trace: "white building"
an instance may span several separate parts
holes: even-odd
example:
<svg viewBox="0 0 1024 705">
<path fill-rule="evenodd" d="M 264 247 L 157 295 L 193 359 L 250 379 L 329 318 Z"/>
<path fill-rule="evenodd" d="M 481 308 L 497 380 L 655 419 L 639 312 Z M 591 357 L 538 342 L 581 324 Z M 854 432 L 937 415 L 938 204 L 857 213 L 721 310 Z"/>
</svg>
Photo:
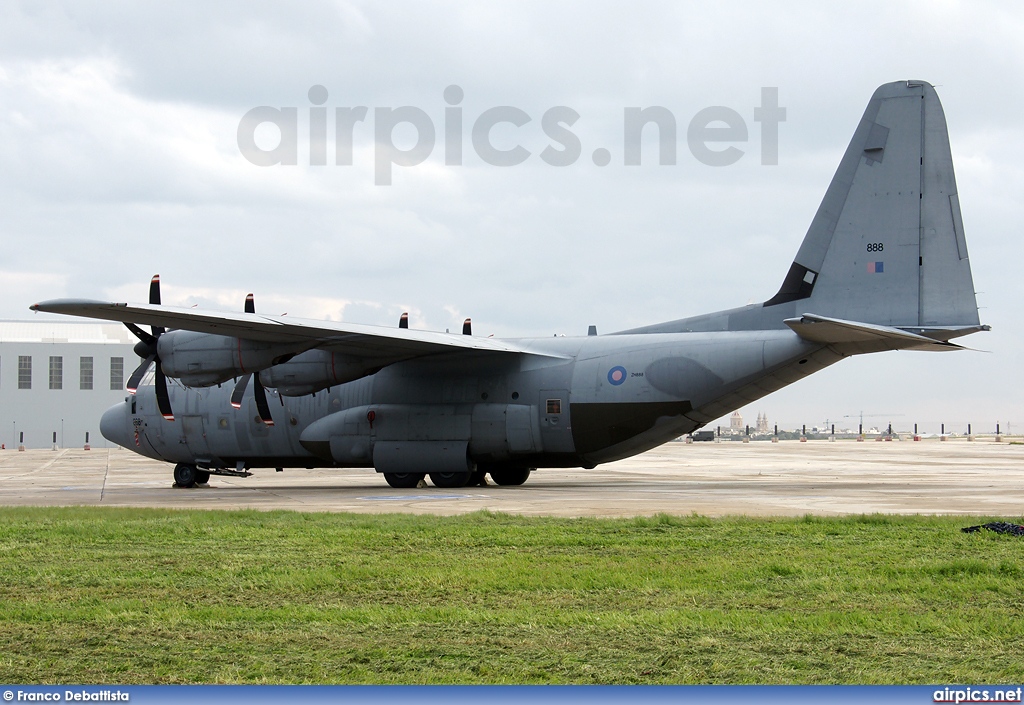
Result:
<svg viewBox="0 0 1024 705">
<path fill-rule="evenodd" d="M 0 442 L 8 449 L 17 448 L 22 437 L 27 448 L 48 448 L 53 445 L 55 432 L 57 447 L 83 447 L 88 432 L 91 446 L 108 448 L 110 444 L 99 433 L 99 419 L 105 410 L 126 397 L 125 383 L 140 361 L 132 350 L 137 340 L 122 324 L 41 320 L 37 321 L 0 321 Z"/>
<path fill-rule="evenodd" d="M 743 418 L 739 411 L 735 411 L 730 418 L 730 431 L 737 433 L 744 432 L 745 428 Z"/>
</svg>

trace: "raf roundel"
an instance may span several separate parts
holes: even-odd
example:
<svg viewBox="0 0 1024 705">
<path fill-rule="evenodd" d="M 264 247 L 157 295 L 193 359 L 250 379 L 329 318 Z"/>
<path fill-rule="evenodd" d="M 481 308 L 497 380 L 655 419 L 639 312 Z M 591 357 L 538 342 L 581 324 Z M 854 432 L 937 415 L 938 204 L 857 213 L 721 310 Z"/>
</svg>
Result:
<svg viewBox="0 0 1024 705">
<path fill-rule="evenodd" d="M 621 385 L 625 380 L 627 376 L 626 369 L 621 366 L 616 366 L 609 371 L 607 376 L 609 383 L 615 386 Z"/>
</svg>

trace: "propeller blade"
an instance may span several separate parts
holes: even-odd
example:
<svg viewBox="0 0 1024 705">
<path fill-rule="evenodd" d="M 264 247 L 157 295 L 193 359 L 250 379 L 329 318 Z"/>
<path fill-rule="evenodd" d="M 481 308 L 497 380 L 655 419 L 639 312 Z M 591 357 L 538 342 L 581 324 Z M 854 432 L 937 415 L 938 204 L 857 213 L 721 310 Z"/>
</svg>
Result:
<svg viewBox="0 0 1024 705">
<path fill-rule="evenodd" d="M 142 363 L 138 366 L 129 379 L 126 386 L 127 390 L 132 394 L 136 393 L 142 379 L 150 366 L 156 358 L 156 354 L 154 353 L 145 358 Z"/>
<path fill-rule="evenodd" d="M 408 329 L 409 325 L 408 320 L 410 315 L 406 312 L 403 312 L 400 317 L 399 326 L 400 329 Z"/>
<path fill-rule="evenodd" d="M 153 345 L 156 341 L 155 337 L 140 328 L 134 324 L 126 322 L 124 323 L 125 327 L 137 337 L 142 342 L 147 345 Z"/>
<path fill-rule="evenodd" d="M 466 318 L 463 324 L 463 328 L 462 333 L 465 335 L 472 335 L 472 329 L 471 318 Z"/>
<path fill-rule="evenodd" d="M 265 389 L 260 379 L 258 374 L 255 374 L 254 390 L 258 413 L 262 421 L 268 426 L 273 426 L 274 422 L 270 410 Z"/>
<path fill-rule="evenodd" d="M 158 406 L 161 414 L 165 420 L 173 421 L 174 417 L 171 406 L 168 393 L 166 377 L 162 371 L 159 364 L 157 364 L 155 378 L 155 388 Z"/>
<path fill-rule="evenodd" d="M 161 305 L 160 284 L 160 278 L 158 273 L 152 277 L 149 294 L 149 303 L 153 305 Z M 153 337 L 158 337 L 164 333 L 165 331 L 164 327 L 160 326 L 151 326 Z"/>
<path fill-rule="evenodd" d="M 230 402 L 232 407 L 236 409 L 242 408 L 241 407 L 242 400 L 249 381 L 252 376 L 252 373 L 245 373 L 236 384 L 232 392 Z"/>
<path fill-rule="evenodd" d="M 230 400 L 231 406 L 240 410 L 245 392 L 253 373 L 247 373 L 242 375 L 236 384 L 232 392 Z M 248 293 L 244 303 L 244 313 L 255 313 L 254 297 L 254 293 Z M 257 374 L 257 387 L 259 386 L 258 373 Z M 261 418 L 264 416 L 261 410 Z"/>
</svg>

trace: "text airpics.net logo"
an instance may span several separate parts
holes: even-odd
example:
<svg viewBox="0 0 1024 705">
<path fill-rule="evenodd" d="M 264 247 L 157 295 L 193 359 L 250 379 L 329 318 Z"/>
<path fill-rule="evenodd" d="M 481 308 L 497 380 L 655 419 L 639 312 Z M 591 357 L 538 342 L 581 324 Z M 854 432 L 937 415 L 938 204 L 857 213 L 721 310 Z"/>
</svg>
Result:
<svg viewBox="0 0 1024 705">
<path fill-rule="evenodd" d="M 956 686 L 947 688 L 935 690 L 933 696 L 933 703 L 952 703 L 956 705 L 963 703 L 1022 703 L 1022 687 L 972 687 Z"/>
<path fill-rule="evenodd" d="M 482 163 L 500 168 L 521 165 L 535 155 L 520 143 L 536 128 L 531 115 L 518 107 L 506 105 L 491 107 L 474 116 L 466 116 L 461 106 L 465 93 L 458 84 L 444 88 L 443 157 L 445 166 L 463 166 L 465 126 L 469 124 L 469 139 L 473 151 Z M 414 167 L 428 160 L 437 145 L 437 129 L 428 112 L 418 106 L 373 107 L 372 128 L 375 185 L 392 185 L 393 166 Z M 257 167 L 299 165 L 299 107 L 256 106 L 244 114 L 237 127 L 237 144 L 244 158 Z M 327 108 L 328 89 L 318 84 L 308 90 L 308 144 L 309 166 L 328 165 L 328 116 L 333 112 L 334 166 L 352 166 L 356 135 L 369 137 L 369 106 Z M 721 105 L 699 109 L 686 124 L 686 147 L 693 158 L 706 166 L 719 167 L 733 165 L 747 154 L 741 146 L 749 141 L 748 123 L 740 111 Z M 589 156 L 595 166 L 604 167 L 621 158 L 623 166 L 642 165 L 642 136 L 656 130 L 657 163 L 665 167 L 677 164 L 677 121 L 674 112 L 663 106 L 623 107 L 621 153 L 617 155 L 604 146 L 591 149 Z M 549 107 L 540 117 L 539 128 L 550 142 L 536 156 L 549 166 L 563 167 L 575 164 L 583 156 L 584 146 L 572 128 L 583 119 L 579 112 L 567 105 Z M 778 165 L 778 125 L 786 120 L 786 109 L 778 105 L 778 88 L 761 87 L 759 104 L 747 113 L 759 127 L 760 165 Z M 277 128 L 276 145 L 258 145 L 257 130 L 267 124 Z M 504 135 L 513 134 L 514 147 L 498 148 L 491 139 L 498 125 Z M 414 144 L 404 149 L 395 144 L 396 130 L 416 133 Z"/>
</svg>

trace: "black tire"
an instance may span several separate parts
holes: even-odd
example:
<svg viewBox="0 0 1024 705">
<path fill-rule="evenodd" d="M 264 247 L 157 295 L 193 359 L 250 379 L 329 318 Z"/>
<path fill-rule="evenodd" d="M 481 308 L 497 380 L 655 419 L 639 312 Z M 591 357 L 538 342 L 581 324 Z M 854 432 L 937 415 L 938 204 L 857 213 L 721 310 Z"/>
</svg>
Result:
<svg viewBox="0 0 1024 705">
<path fill-rule="evenodd" d="M 174 469 L 173 475 L 175 483 L 178 487 L 189 488 L 194 487 L 197 481 L 197 469 L 195 466 L 183 464 L 177 464 Z"/>
<path fill-rule="evenodd" d="M 420 482 L 424 479 L 425 473 L 383 473 L 385 481 L 392 487 L 399 489 L 405 489 L 416 488 Z"/>
<path fill-rule="evenodd" d="M 524 484 L 531 474 L 531 468 L 513 468 L 504 470 L 490 472 L 491 479 L 498 485 L 503 486 L 516 486 Z"/>
<path fill-rule="evenodd" d="M 440 473 L 429 473 L 430 480 L 436 487 L 443 488 L 458 488 L 465 487 L 469 481 L 472 473 L 468 472 Z"/>
<path fill-rule="evenodd" d="M 196 484 L 203 484 L 208 483 L 211 475 L 208 471 L 197 470 L 195 474 L 195 480 Z"/>
</svg>

